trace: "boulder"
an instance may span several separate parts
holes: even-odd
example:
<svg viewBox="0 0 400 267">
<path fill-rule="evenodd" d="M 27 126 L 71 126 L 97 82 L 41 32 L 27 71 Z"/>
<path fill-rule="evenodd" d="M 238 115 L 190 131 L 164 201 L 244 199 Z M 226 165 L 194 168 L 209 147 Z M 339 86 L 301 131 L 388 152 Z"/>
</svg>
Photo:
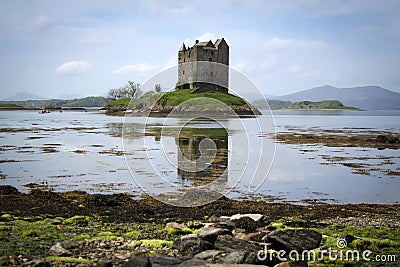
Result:
<svg viewBox="0 0 400 267">
<path fill-rule="evenodd" d="M 123 264 L 122 263 L 122 267 L 135 267 L 139 266 L 148 267 L 152 267 L 151 263 L 150 262 L 148 256 L 138 255 L 136 256 L 131 257 L 128 261 Z M 106 266 L 110 266 L 108 265 L 103 265 Z M 112 264 L 111 266 L 113 266 Z"/>
<path fill-rule="evenodd" d="M 169 255 L 159 254 L 155 254 L 148 257 L 151 264 L 150 266 L 153 267 L 159 267 L 176 266 L 178 265 L 183 261 L 179 259 Z M 137 265 L 140 266 L 142 265 Z"/>
<path fill-rule="evenodd" d="M 172 246 L 173 249 L 177 249 L 182 242 L 186 240 L 193 240 L 198 239 L 198 238 L 197 234 L 188 234 L 190 235 L 185 235 L 180 237 L 180 238 L 175 239 Z"/>
<path fill-rule="evenodd" d="M 218 250 L 212 249 L 214 250 L 207 250 L 199 253 L 194 256 L 194 259 L 205 260 L 205 261 L 212 260 L 221 255 L 225 253 L 226 252 L 220 251 L 222 250 Z"/>
<path fill-rule="evenodd" d="M 234 229 L 235 229 L 236 225 L 234 222 L 227 220 L 223 221 L 217 222 L 212 226 L 219 228 L 227 229 L 231 231 Z"/>
<path fill-rule="evenodd" d="M 99 261 L 96 266 L 99 267 L 113 267 L 114 265 L 114 261 L 112 260 L 107 260 L 103 261 Z M 148 265 L 143 265 L 144 267 L 148 267 Z M 125 266 L 124 264 L 121 266 Z M 138 266 L 137 263 L 136 266 Z M 131 264 L 130 266 L 132 266 Z"/>
<path fill-rule="evenodd" d="M 267 231 L 259 231 L 261 232 L 247 233 L 249 234 L 243 233 L 239 233 L 235 235 L 235 238 L 244 239 L 242 240 L 251 241 L 261 242 L 262 240 L 268 233 Z"/>
<path fill-rule="evenodd" d="M 257 252 L 249 252 L 245 250 L 238 250 L 232 252 L 226 256 L 223 262 L 223 263 L 228 264 L 246 264 L 246 266 L 249 264 L 255 264 L 260 265 L 258 264 L 270 263 L 268 262 L 262 262 L 259 258 L 258 260 Z"/>
<path fill-rule="evenodd" d="M 176 267 L 190 267 L 195 266 L 202 267 L 206 267 L 208 266 L 206 261 L 197 259 L 190 259 L 188 260 L 183 262 Z"/>
<path fill-rule="evenodd" d="M 177 249 L 180 255 L 184 257 L 193 257 L 194 255 L 207 250 L 213 249 L 213 244 L 200 238 L 195 238 L 197 239 L 187 239 L 179 242 L 176 246 Z"/>
<path fill-rule="evenodd" d="M 240 228 L 246 230 L 246 232 L 253 232 L 258 228 L 262 226 L 263 226 L 263 221 L 259 219 L 256 222 L 253 218 L 246 216 L 244 216 L 237 219 L 232 220 L 232 222 L 234 222 L 236 226 L 236 228 Z"/>
<path fill-rule="evenodd" d="M 235 238 L 229 235 L 219 235 L 214 244 L 215 249 L 221 250 L 227 252 L 232 252 L 236 250 L 245 250 L 251 252 L 256 252 L 262 248 L 242 239 Z"/>
<path fill-rule="evenodd" d="M 235 214 L 230 217 L 231 222 L 232 221 L 244 218 L 246 217 L 251 219 L 256 222 L 261 220 L 263 217 L 263 215 L 261 214 Z"/>
<path fill-rule="evenodd" d="M 342 235 L 340 238 L 345 240 L 347 245 L 347 246 L 353 242 L 356 238 L 353 236 L 349 234 L 344 234 L 346 235 Z"/>
<path fill-rule="evenodd" d="M 49 255 L 56 256 L 69 256 L 73 254 L 62 246 L 60 243 L 57 243 L 51 247 L 48 252 Z"/>
<path fill-rule="evenodd" d="M 186 227 L 185 226 L 179 223 L 175 222 L 168 222 L 165 227 L 165 230 L 168 231 L 171 229 L 178 230 L 182 230 Z"/>
<path fill-rule="evenodd" d="M 226 229 L 216 228 L 217 227 L 204 228 L 204 227 L 199 230 L 198 235 L 200 238 L 211 243 L 214 243 L 218 236 L 221 235 L 232 235 L 232 232 Z"/>
<path fill-rule="evenodd" d="M 287 251 L 294 250 L 301 252 L 305 250 L 311 250 L 319 247 L 322 238 L 321 234 L 313 230 L 303 229 L 290 229 L 286 230 L 277 230 L 272 232 L 268 234 L 267 238 L 272 244 L 275 249 L 283 249 Z"/>
<path fill-rule="evenodd" d="M 238 264 L 246 263 L 245 262 L 246 258 L 249 253 L 245 250 L 236 250 L 227 255 L 224 260 L 223 263 Z"/>
</svg>

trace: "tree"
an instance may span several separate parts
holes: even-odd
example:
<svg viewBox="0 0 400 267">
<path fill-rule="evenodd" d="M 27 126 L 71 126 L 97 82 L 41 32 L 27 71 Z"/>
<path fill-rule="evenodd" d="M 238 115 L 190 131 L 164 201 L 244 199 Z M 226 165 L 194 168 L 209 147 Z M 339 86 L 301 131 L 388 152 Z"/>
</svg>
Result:
<svg viewBox="0 0 400 267">
<path fill-rule="evenodd" d="M 108 93 L 107 97 L 115 100 L 115 99 L 119 98 L 119 94 L 118 89 L 110 89 L 108 92 Z"/>
<path fill-rule="evenodd" d="M 140 83 L 136 83 L 132 81 L 128 81 L 128 84 L 125 86 L 126 92 L 127 97 L 135 98 L 136 99 L 140 97 L 142 93 L 141 89 L 141 85 Z"/>
<path fill-rule="evenodd" d="M 161 90 L 161 86 L 158 82 L 158 84 L 155 84 L 155 91 L 158 93 L 160 93 L 162 89 Z"/>
<path fill-rule="evenodd" d="M 108 98 L 114 99 L 127 98 L 133 98 L 138 99 L 142 94 L 141 85 L 140 83 L 136 83 L 132 81 L 128 81 L 128 84 L 119 88 L 115 89 L 110 89 L 108 93 Z"/>
</svg>

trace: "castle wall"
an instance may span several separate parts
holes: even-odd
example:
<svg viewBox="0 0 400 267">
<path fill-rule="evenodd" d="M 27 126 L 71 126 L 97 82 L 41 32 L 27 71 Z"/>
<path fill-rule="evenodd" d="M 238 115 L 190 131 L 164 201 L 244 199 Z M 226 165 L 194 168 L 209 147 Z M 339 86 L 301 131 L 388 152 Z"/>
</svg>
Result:
<svg viewBox="0 0 400 267">
<path fill-rule="evenodd" d="M 211 42 L 205 46 L 203 45 L 196 45 L 190 48 L 182 50 L 178 52 L 178 79 L 177 88 L 186 89 L 190 88 L 195 92 L 209 91 L 213 90 L 217 91 L 228 92 L 229 72 L 229 47 L 223 39 L 219 43 L 217 48 Z"/>
</svg>

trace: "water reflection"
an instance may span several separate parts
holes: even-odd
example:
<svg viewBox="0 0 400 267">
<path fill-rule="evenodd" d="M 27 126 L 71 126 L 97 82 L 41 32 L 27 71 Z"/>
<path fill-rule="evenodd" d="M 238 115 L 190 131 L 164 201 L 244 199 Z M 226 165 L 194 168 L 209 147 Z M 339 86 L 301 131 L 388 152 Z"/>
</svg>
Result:
<svg viewBox="0 0 400 267">
<path fill-rule="evenodd" d="M 216 180 L 223 181 L 227 181 L 228 155 L 228 132 L 223 128 L 196 128 L 184 127 L 175 138 L 175 142 L 178 148 L 178 162 L 177 173 L 180 179 L 191 181 L 194 186 L 199 186 L 208 184 Z"/>
</svg>

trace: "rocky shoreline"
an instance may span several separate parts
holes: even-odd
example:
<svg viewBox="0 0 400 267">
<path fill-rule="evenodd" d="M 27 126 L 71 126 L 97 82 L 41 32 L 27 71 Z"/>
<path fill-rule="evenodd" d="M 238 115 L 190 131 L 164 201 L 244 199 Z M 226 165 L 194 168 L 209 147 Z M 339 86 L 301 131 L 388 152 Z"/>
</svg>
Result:
<svg viewBox="0 0 400 267">
<path fill-rule="evenodd" d="M 378 266 L 399 266 L 400 229 L 400 205 L 375 205 L 371 204 L 349 205 L 298 205 L 269 203 L 261 201 L 238 201 L 222 198 L 208 205 L 192 208 L 183 208 L 166 205 L 148 196 L 139 198 L 125 194 L 104 195 L 90 194 L 80 191 L 60 193 L 42 191 L 35 189 L 25 194 L 10 186 L 0 186 L 0 205 L 1 209 L 0 226 L 0 262 L 2 266 L 227 266 L 250 266 L 254 265 L 279 266 L 339 266 L 369 266 L 370 262 L 327 258 L 328 252 L 337 253 L 343 250 L 371 250 L 374 255 L 382 254 L 393 255 L 392 261 Z M 312 260 L 302 259 L 286 262 L 276 253 L 281 250 L 287 253 L 295 249 L 298 253 L 314 251 L 318 257 Z M 338 239 L 347 243 L 346 249 L 338 247 Z"/>
</svg>

